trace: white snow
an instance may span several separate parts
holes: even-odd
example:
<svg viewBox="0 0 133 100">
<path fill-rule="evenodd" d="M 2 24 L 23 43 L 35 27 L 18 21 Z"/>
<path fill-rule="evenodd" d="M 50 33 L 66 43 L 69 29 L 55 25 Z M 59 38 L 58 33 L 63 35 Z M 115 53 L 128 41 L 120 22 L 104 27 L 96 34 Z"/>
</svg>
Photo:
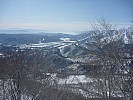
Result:
<svg viewBox="0 0 133 100">
<path fill-rule="evenodd" d="M 3 56 L 2 52 L 1 54 L 0 52 L 0 56 Z"/>
<path fill-rule="evenodd" d="M 126 35 L 126 31 L 124 34 L 124 43 L 126 44 L 130 43 L 127 41 L 129 41 Z"/>
<path fill-rule="evenodd" d="M 52 81 L 56 80 L 54 81 L 58 81 L 56 82 L 61 85 L 66 84 L 77 84 L 82 83 L 93 82 L 93 78 L 87 77 L 84 75 L 70 75 L 65 78 L 60 78 L 56 76 L 58 74 L 56 73 L 46 73 L 46 75 L 50 75 L 50 80 Z"/>
<path fill-rule="evenodd" d="M 65 41 L 70 41 L 70 38 L 60 38 L 60 40 Z"/>
<path fill-rule="evenodd" d="M 58 84 L 74 84 L 85 83 L 93 81 L 92 79 L 87 77 L 84 75 L 71 75 L 66 78 L 64 79 L 59 78 L 61 79 L 58 79 Z"/>
</svg>

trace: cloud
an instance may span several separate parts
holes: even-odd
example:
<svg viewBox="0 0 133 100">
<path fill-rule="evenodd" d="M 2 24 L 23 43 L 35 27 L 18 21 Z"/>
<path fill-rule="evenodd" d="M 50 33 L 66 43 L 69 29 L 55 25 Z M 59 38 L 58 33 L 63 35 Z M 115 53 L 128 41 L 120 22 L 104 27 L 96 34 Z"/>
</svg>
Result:
<svg viewBox="0 0 133 100">
<path fill-rule="evenodd" d="M 26 28 L 37 29 L 46 30 L 58 32 L 72 32 L 85 31 L 90 30 L 90 24 L 89 23 L 81 22 L 76 22 L 74 23 L 0 23 L 0 28 Z"/>
<path fill-rule="evenodd" d="M 31 29 L 35 29 L 46 30 L 50 32 L 56 32 L 71 33 L 79 33 L 84 31 L 88 31 L 91 30 L 91 24 L 86 22 L 72 22 L 70 23 L 0 23 L 0 28 L 5 28 L 3 29 L 7 28 L 5 29 L 14 28 L 21 28 L 28 29 L 26 28 Z M 125 27 L 125 28 L 130 26 L 132 24 L 130 23 L 113 23 L 111 24 L 115 25 L 119 28 L 121 28 Z"/>
</svg>

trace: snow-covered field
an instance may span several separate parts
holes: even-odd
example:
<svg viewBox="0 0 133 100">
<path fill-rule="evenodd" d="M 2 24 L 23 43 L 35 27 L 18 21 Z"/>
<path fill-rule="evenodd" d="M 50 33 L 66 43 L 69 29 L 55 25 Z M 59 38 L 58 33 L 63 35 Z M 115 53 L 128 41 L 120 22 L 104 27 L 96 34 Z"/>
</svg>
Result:
<svg viewBox="0 0 133 100">
<path fill-rule="evenodd" d="M 73 43 L 77 42 L 75 41 L 71 41 L 68 39 L 63 39 L 63 41 L 57 42 L 52 42 L 44 43 L 32 44 L 28 45 L 24 44 L 22 44 L 19 46 L 21 49 L 28 48 L 41 48 L 45 47 L 54 48 L 52 47 L 57 48 L 58 47 L 60 49 L 70 45 Z"/>
</svg>

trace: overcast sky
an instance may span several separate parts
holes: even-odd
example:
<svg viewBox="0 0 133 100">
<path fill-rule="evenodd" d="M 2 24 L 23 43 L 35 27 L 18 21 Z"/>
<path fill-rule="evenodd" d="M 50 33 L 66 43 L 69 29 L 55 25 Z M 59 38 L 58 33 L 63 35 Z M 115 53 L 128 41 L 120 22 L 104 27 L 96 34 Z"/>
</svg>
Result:
<svg viewBox="0 0 133 100">
<path fill-rule="evenodd" d="M 55 32 L 75 32 L 86 31 L 90 29 L 90 22 L 94 21 L 103 17 L 116 24 L 127 25 L 129 25 L 131 20 L 132 20 L 133 10 L 133 0 L 0 0 L 0 28 L 25 28 L 38 29 L 50 31 Z"/>
</svg>

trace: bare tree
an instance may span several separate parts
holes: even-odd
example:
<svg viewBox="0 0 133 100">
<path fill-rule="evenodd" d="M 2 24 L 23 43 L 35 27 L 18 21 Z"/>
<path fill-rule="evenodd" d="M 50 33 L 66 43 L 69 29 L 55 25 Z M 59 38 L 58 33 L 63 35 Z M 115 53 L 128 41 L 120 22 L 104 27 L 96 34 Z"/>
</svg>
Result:
<svg viewBox="0 0 133 100">
<path fill-rule="evenodd" d="M 121 32 L 119 31 L 111 24 L 104 19 L 100 20 L 98 20 L 98 23 L 94 23 L 92 26 L 94 30 L 89 39 L 91 40 L 91 41 L 87 43 L 85 47 L 78 45 L 76 46 L 83 49 L 91 60 L 87 62 L 90 65 L 102 66 L 101 67 L 100 71 L 99 69 L 99 74 L 97 77 L 97 82 L 101 83 L 102 84 L 100 84 L 96 86 L 101 87 L 98 94 L 95 95 L 102 95 L 100 96 L 104 99 L 109 99 L 109 100 L 113 97 L 117 97 L 119 94 L 118 92 L 122 91 L 121 92 L 120 94 L 125 98 L 125 100 L 129 97 L 130 98 L 132 98 L 131 93 L 132 95 L 131 89 L 132 91 L 132 86 L 129 84 L 133 84 L 131 82 L 129 83 L 128 84 L 129 80 L 132 81 L 132 72 L 131 68 L 128 67 L 128 63 L 132 61 L 131 59 L 126 60 L 126 55 L 130 53 L 126 51 L 131 51 L 131 48 L 125 48 L 126 44 L 124 43 L 120 37 L 123 36 L 124 36 L 124 31 Z M 123 88 L 123 87 L 126 83 L 130 92 L 126 92 Z M 100 82 L 99 78 L 100 79 L 103 80 Z M 82 85 L 82 89 L 84 86 L 85 85 Z M 130 69 L 130 75 L 129 72 L 128 72 Z M 90 91 L 87 92 L 90 93 Z M 92 86 L 94 89 L 93 85 Z M 84 89 L 86 89 L 85 87 Z M 98 77 L 99 76 L 101 77 Z M 101 91 L 103 92 L 100 92 Z"/>
</svg>

